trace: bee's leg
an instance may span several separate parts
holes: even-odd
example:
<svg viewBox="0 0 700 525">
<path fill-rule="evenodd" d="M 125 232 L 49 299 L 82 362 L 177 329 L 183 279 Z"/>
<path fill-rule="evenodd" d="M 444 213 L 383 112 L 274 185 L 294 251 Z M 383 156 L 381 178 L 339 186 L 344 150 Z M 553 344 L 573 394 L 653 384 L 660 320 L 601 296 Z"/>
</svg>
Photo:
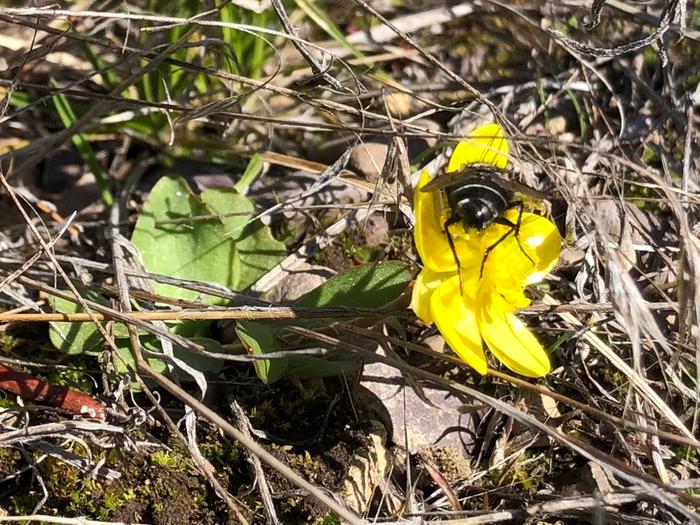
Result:
<svg viewBox="0 0 700 525">
<path fill-rule="evenodd" d="M 507 238 L 512 232 L 521 251 L 534 266 L 536 263 L 532 258 L 525 250 L 520 240 L 519 233 L 524 209 L 524 205 L 522 201 L 515 201 L 509 205 L 509 208 L 515 207 L 519 207 L 518 219 L 515 223 L 503 217 L 498 217 L 492 222 L 510 227 L 510 230 L 505 233 L 494 243 L 486 249 L 481 265 L 480 276 L 482 276 L 485 263 L 491 251 Z"/>
<path fill-rule="evenodd" d="M 521 243 L 520 236 L 520 230 L 524 209 L 524 205 L 523 201 L 514 201 L 508 206 L 512 208 L 518 206 L 518 217 L 516 223 L 513 227 L 514 236 L 519 247 L 521 251 L 528 259 L 533 265 L 536 265 L 535 261 L 532 258 L 525 250 Z"/>
<path fill-rule="evenodd" d="M 512 228 L 501 236 L 500 238 L 486 249 L 483 256 L 480 268 L 480 278 L 483 277 L 483 271 L 488 257 L 493 249 L 494 249 L 510 235 L 514 230 L 515 225 L 511 222 L 504 218 L 503 221 L 507 221 L 507 224 L 498 219 L 493 222 L 496 223 L 511 226 Z"/>
<path fill-rule="evenodd" d="M 456 263 L 457 263 L 457 271 L 459 280 L 460 288 L 460 295 L 462 295 L 462 283 L 461 264 L 458 257 L 452 235 L 449 230 L 449 226 L 458 223 L 460 219 L 458 215 L 453 215 L 444 223 L 443 228 L 448 240 L 449 245 Z"/>
</svg>

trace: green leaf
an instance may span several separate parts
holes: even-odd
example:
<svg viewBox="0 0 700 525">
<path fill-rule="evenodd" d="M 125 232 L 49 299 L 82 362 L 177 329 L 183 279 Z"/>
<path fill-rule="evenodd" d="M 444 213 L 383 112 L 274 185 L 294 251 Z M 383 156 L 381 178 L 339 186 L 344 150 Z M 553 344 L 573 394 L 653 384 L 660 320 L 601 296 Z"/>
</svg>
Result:
<svg viewBox="0 0 700 525">
<path fill-rule="evenodd" d="M 231 290 L 242 291 L 250 286 L 280 260 L 284 253 L 281 243 L 273 239 L 267 229 L 259 222 L 243 227 L 253 214 L 253 204 L 246 198 L 230 190 L 209 190 L 200 197 L 192 193 L 185 181 L 179 178 L 162 178 L 152 190 L 137 221 L 131 241 L 141 250 L 145 266 L 148 271 L 178 278 L 219 283 Z M 209 296 L 200 297 L 197 292 L 166 284 L 156 283 L 154 289 L 156 293 L 187 300 L 199 300 L 214 305 L 223 305 L 226 299 Z M 213 211 L 218 214 L 244 212 L 240 216 L 220 218 L 212 215 Z"/>
<path fill-rule="evenodd" d="M 131 240 L 141 251 L 146 269 L 151 272 L 163 274 L 171 277 L 220 283 L 229 288 L 235 288 L 237 284 L 234 280 L 235 246 L 223 233 L 221 222 L 215 218 L 186 220 L 194 216 L 210 215 L 210 211 L 190 189 L 183 179 L 165 177 L 160 179 L 151 191 L 138 218 Z M 209 304 L 220 305 L 225 303 L 224 299 L 208 296 L 199 297 L 197 292 L 166 284 L 154 283 L 154 291 L 158 294 L 188 300 L 200 300 Z M 173 222 L 183 219 L 187 222 Z"/>
<path fill-rule="evenodd" d="M 333 277 L 323 284 L 300 299 L 295 306 L 312 307 L 352 307 L 381 308 L 398 298 L 406 287 L 410 280 L 410 274 L 406 265 L 399 262 L 382 262 L 362 266 L 358 266 Z M 283 374 L 296 376 L 300 378 L 323 377 L 352 372 L 358 368 L 358 362 L 350 360 L 323 359 L 311 356 L 300 356 L 280 360 L 258 361 L 255 366 L 258 376 L 266 383 L 270 383 L 280 378 Z M 238 322 L 237 333 L 248 352 L 257 355 L 278 351 L 283 347 L 271 328 L 263 324 L 251 322 Z M 315 326 L 317 321 L 299 322 L 304 326 Z"/>
<path fill-rule="evenodd" d="M 213 358 L 176 346 L 173 351 L 175 356 L 201 372 L 216 374 L 223 368 L 223 361 Z M 135 357 L 128 339 L 117 339 L 116 344 L 122 359 L 114 358 L 115 370 L 119 373 L 124 373 L 129 369 L 135 369 L 136 365 Z M 138 338 L 144 349 L 156 353 L 162 353 L 162 349 L 157 336 L 147 335 Z M 207 351 L 217 353 L 224 353 L 221 344 L 217 341 L 207 338 L 192 338 L 192 341 L 204 346 Z M 168 373 L 168 364 L 166 360 L 155 357 L 146 357 L 148 364 L 159 373 Z M 175 373 L 180 380 L 191 381 L 191 376 L 175 366 Z"/>
<path fill-rule="evenodd" d="M 67 354 L 98 353 L 101 349 L 102 337 L 93 322 L 49 322 L 49 335 L 51 343 L 60 351 Z M 50 301 L 55 312 L 66 313 L 80 313 L 84 311 L 78 304 L 54 296 Z M 105 301 L 95 293 L 88 292 L 83 294 L 84 298 L 105 304 Z"/>
<path fill-rule="evenodd" d="M 49 322 L 49 335 L 52 343 L 59 351 L 70 354 L 78 354 L 82 353 L 97 354 L 101 352 L 103 339 L 95 324 L 91 322 Z M 62 313 L 83 313 L 84 309 L 74 302 L 56 297 L 52 297 L 51 302 L 54 311 Z M 85 299 L 105 306 L 109 305 L 108 301 L 96 292 L 88 290 L 80 290 L 81 296 Z M 114 339 L 129 338 L 128 326 L 122 323 L 113 323 L 111 328 Z M 147 334 L 143 329 L 137 329 L 139 335 Z M 106 326 L 106 322 L 101 322 L 102 326 Z"/>
<path fill-rule="evenodd" d="M 389 261 L 357 266 L 333 277 L 298 300 L 296 306 L 325 308 L 326 307 L 347 307 L 380 308 L 385 306 L 399 297 L 410 281 L 410 273 L 406 264 L 396 261 Z"/>
<path fill-rule="evenodd" d="M 85 135 L 81 133 L 77 133 L 71 136 L 71 139 L 82 159 L 93 174 L 100 189 L 102 198 L 107 206 L 111 206 L 113 202 L 113 198 L 109 189 L 108 177 L 97 160 L 90 144 Z M 62 93 L 56 93 L 52 98 L 56 110 L 65 128 L 69 128 L 78 120 L 67 98 Z M 58 87 L 56 83 L 52 81 L 52 87 Z"/>
<path fill-rule="evenodd" d="M 294 376 L 301 379 L 336 376 L 351 373 L 357 370 L 360 364 L 359 361 L 327 359 L 311 356 L 303 357 L 290 359 L 287 375 Z"/>
<path fill-rule="evenodd" d="M 256 153 L 251 157 L 246 169 L 238 182 L 234 185 L 234 189 L 241 194 L 245 194 L 255 179 L 259 177 L 263 170 L 264 163 L 261 155 Z"/>
<path fill-rule="evenodd" d="M 129 339 L 117 339 L 115 341 L 119 354 L 113 358 L 114 367 L 116 372 L 122 374 L 126 373 L 131 370 L 136 370 L 136 361 L 135 356 L 131 348 L 131 344 Z M 139 340 L 143 348 L 155 352 L 162 352 L 156 336 L 148 336 L 140 337 Z M 158 373 L 166 373 L 168 368 L 166 363 L 162 360 L 157 358 L 146 357 L 146 362 Z"/>
<path fill-rule="evenodd" d="M 185 181 L 179 178 L 162 178 L 152 190 L 136 223 L 132 241 L 141 251 L 145 267 L 149 271 L 177 278 L 218 283 L 231 290 L 241 291 L 248 288 L 280 261 L 285 254 L 284 245 L 272 237 L 268 228 L 259 221 L 253 221 L 255 206 L 249 199 L 232 189 L 210 189 L 199 195 L 193 194 Z M 166 284 L 156 283 L 153 290 L 159 294 L 187 300 L 198 300 L 214 305 L 226 304 L 227 300 L 211 296 L 202 296 L 197 292 Z M 219 372 L 222 362 L 182 349 L 176 349 L 175 354 L 192 366 L 202 371 Z M 203 334 L 202 323 L 186 321 L 170 327 L 175 332 L 188 335 Z M 199 339 L 205 346 L 221 353 L 221 346 L 211 339 Z M 262 366 L 261 377 L 270 375 Z"/>
<path fill-rule="evenodd" d="M 224 363 L 221 359 L 211 357 L 180 347 L 174 347 L 174 353 L 175 357 L 179 358 L 197 370 L 204 373 L 217 374 L 222 370 Z M 189 341 L 202 345 L 206 351 L 214 353 L 224 353 L 221 343 L 211 338 L 197 337 L 192 337 Z M 192 379 L 190 375 L 176 368 L 178 377 L 182 380 L 191 381 Z"/>
<path fill-rule="evenodd" d="M 244 290 L 250 287 L 261 277 L 281 261 L 286 254 L 284 243 L 278 241 L 272 236 L 268 227 L 258 220 L 250 221 L 255 215 L 255 206 L 249 199 L 230 188 L 208 189 L 201 196 L 202 200 L 214 213 L 218 214 L 225 232 L 236 244 L 238 258 L 237 277 L 238 286 L 236 290 Z"/>
<path fill-rule="evenodd" d="M 260 323 L 244 321 L 238 321 L 236 328 L 236 333 L 249 354 L 256 355 L 264 355 L 267 353 L 281 351 L 282 347 L 280 341 L 276 338 L 272 329 L 268 326 Z M 285 373 L 288 363 L 288 359 L 283 358 L 281 359 L 275 359 L 254 361 L 257 376 L 266 384 L 270 384 L 279 379 Z"/>
<path fill-rule="evenodd" d="M 295 306 L 314 307 L 349 307 L 382 308 L 399 297 L 410 281 L 410 273 L 406 264 L 394 261 L 354 267 L 333 277 L 298 300 Z M 327 358 L 323 359 L 315 357 L 290 358 L 287 374 L 302 378 L 321 377 L 348 373 L 357 369 L 358 365 L 356 361 Z M 309 327 L 317 326 L 318 322 L 310 321 L 302 324 Z"/>
</svg>

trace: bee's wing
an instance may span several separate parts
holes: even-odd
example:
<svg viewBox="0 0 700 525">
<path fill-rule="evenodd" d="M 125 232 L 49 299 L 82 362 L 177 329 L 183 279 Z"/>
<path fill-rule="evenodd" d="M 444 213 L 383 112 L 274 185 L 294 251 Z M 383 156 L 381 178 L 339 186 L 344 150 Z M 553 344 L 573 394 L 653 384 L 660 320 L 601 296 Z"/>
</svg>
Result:
<svg viewBox="0 0 700 525">
<path fill-rule="evenodd" d="M 460 171 L 458 172 L 454 172 L 437 176 L 421 188 L 421 192 L 430 192 L 444 189 L 458 183 L 465 178 L 464 172 Z"/>
<path fill-rule="evenodd" d="M 502 181 L 502 171 L 493 165 L 479 164 L 472 164 L 463 167 L 461 170 L 437 176 L 420 189 L 421 191 L 430 192 L 447 188 L 462 181 L 466 178 L 477 175 L 498 177 Z"/>
<path fill-rule="evenodd" d="M 527 198 L 534 200 L 551 200 L 551 196 L 516 180 L 501 178 L 499 181 L 504 187 L 514 193 L 520 194 Z"/>
</svg>

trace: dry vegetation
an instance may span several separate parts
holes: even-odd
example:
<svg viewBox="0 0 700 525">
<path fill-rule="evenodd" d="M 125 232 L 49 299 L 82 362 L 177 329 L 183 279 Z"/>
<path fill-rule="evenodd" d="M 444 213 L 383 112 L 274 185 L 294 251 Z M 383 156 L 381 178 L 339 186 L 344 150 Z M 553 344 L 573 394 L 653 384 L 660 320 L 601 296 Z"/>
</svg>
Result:
<svg viewBox="0 0 700 525">
<path fill-rule="evenodd" d="M 0 401 L 0 521 L 27 520 L 62 523 L 454 523 L 700 523 L 698 429 L 700 276 L 699 199 L 700 10 L 694 0 L 513 2 L 307 1 L 146 2 L 80 2 L 0 9 L 0 386 L 6 394 Z M 512 377 L 495 362 L 484 378 L 459 363 L 436 334 L 404 309 L 411 291 L 404 286 L 420 265 L 411 243 L 411 182 L 422 165 L 441 170 L 448 147 L 486 120 L 499 122 L 509 137 L 514 177 L 551 195 L 551 213 L 565 241 L 560 263 L 546 281 L 529 291 L 534 303 L 520 314 L 551 352 L 554 371 L 539 381 Z M 297 300 L 334 273 L 352 268 L 370 283 L 358 292 L 357 274 Z M 395 403 L 379 388 L 378 376 L 395 387 Z M 154 230 L 183 240 L 152 244 Z M 224 237 L 231 262 L 216 255 Z"/>
</svg>

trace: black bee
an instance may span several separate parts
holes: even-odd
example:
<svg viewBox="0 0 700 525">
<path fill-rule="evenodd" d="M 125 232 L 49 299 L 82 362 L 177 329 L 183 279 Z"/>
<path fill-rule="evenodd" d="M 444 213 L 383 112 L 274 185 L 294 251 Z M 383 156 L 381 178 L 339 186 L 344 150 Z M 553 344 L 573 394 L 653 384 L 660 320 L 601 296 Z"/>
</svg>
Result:
<svg viewBox="0 0 700 525">
<path fill-rule="evenodd" d="M 485 263 L 491 251 L 509 235 L 513 233 L 523 254 L 534 264 L 534 262 L 520 244 L 519 231 L 524 205 L 521 196 L 536 200 L 544 200 L 548 198 L 545 194 L 516 181 L 505 178 L 505 171 L 489 164 L 469 164 L 461 170 L 436 177 L 423 187 L 420 191 L 429 192 L 440 190 L 444 192 L 452 214 L 443 225 L 443 229 L 446 234 L 457 265 L 461 282 L 461 273 L 459 260 L 449 226 L 461 222 L 466 230 L 471 229 L 482 231 L 491 224 L 509 225 L 510 229 L 486 250 L 481 264 L 480 275 L 482 275 Z M 519 214 L 516 224 L 502 216 L 507 209 L 519 207 Z"/>
</svg>

